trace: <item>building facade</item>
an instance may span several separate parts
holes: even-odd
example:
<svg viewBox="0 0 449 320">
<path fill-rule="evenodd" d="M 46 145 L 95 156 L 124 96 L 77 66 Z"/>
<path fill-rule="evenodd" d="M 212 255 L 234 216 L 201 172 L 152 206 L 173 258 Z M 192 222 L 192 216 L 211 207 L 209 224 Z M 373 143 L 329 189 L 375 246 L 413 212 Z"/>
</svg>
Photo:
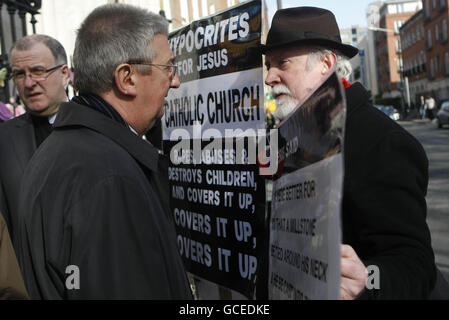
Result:
<svg viewBox="0 0 449 320">
<path fill-rule="evenodd" d="M 369 88 L 373 96 L 377 96 L 379 92 L 377 64 L 376 45 L 376 29 L 379 28 L 380 13 L 380 9 L 382 6 L 384 1 L 376 1 L 369 4 L 366 11 L 367 25 L 367 29 L 366 50 L 361 48 L 364 52 L 364 57 L 367 82 L 367 88 Z"/>
<path fill-rule="evenodd" d="M 410 103 L 418 107 L 421 103 L 420 97 L 427 91 L 428 84 L 426 48 L 426 40 L 423 23 L 423 10 L 420 10 L 408 20 L 404 24 L 400 29 L 401 47 L 402 51 L 403 67 L 402 72 L 403 78 L 408 84 Z"/>
<path fill-rule="evenodd" d="M 353 27 L 346 29 L 340 29 L 340 35 L 343 43 L 351 45 L 357 47 L 358 43 L 367 35 L 367 28 L 365 27 L 353 26 Z"/>
<path fill-rule="evenodd" d="M 428 83 L 426 93 L 431 95 L 438 101 L 449 100 L 449 53 L 448 30 L 449 13 L 448 4 L 448 0 L 423 0 L 423 27 L 425 38 L 426 60 Z"/>
<path fill-rule="evenodd" d="M 366 75 L 365 59 L 364 52 L 367 32 L 367 28 L 362 28 L 358 26 L 352 26 L 351 28 L 345 29 L 340 29 L 340 33 L 341 37 L 343 43 L 356 47 L 360 49 L 359 54 L 350 60 L 353 71 L 349 79 L 346 79 L 352 82 L 356 81 L 360 82 L 365 86 L 367 86 Z"/>
<path fill-rule="evenodd" d="M 403 63 L 401 55 L 401 42 L 399 32 L 401 26 L 418 11 L 422 8 L 422 1 L 397 0 L 395 1 L 385 1 L 380 8 L 380 13 L 379 28 L 376 34 L 376 49 L 378 70 L 379 92 L 382 98 L 403 98 L 406 89 L 402 78 L 401 71 L 403 67 Z"/>
</svg>

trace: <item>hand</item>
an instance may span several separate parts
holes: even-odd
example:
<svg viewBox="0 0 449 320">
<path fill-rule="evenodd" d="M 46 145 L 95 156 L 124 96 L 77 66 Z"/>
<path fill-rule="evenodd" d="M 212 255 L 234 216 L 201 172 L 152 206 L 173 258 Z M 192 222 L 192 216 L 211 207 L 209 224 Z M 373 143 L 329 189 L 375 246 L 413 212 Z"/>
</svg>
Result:
<svg viewBox="0 0 449 320">
<path fill-rule="evenodd" d="M 340 295 L 340 300 L 352 300 L 358 297 L 362 292 L 365 287 L 368 275 L 368 272 L 365 266 L 361 261 L 352 247 L 348 245 L 341 245 L 341 272 Z"/>
</svg>

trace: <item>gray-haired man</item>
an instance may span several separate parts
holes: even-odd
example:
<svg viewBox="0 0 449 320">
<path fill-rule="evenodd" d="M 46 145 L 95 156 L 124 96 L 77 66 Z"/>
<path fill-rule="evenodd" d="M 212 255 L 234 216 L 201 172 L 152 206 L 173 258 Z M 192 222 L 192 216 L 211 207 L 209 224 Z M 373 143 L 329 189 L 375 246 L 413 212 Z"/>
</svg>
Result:
<svg viewBox="0 0 449 320">
<path fill-rule="evenodd" d="M 16 236 L 17 220 L 17 210 L 19 202 L 19 194 L 20 182 L 26 166 L 36 150 L 52 131 L 52 125 L 61 102 L 68 101 L 65 90 L 69 81 L 69 73 L 66 53 L 60 42 L 50 36 L 38 34 L 24 37 L 15 42 L 10 51 L 11 75 L 19 95 L 25 106 L 27 112 L 21 116 L 0 125 L 0 152 L 2 156 L 0 170 L 0 210 L 4 215 L 13 243 Z"/>
<path fill-rule="evenodd" d="M 170 88 L 176 88 L 180 85 L 167 39 L 168 23 L 161 16 L 129 5 L 110 4 L 97 8 L 86 18 L 78 32 L 74 51 L 75 86 L 79 93 L 72 102 L 62 105 L 55 126 L 55 130 L 29 164 L 22 185 L 23 204 L 20 208 L 20 240 L 19 261 L 23 269 L 25 281 L 31 298 L 60 299 L 191 299 L 190 289 L 176 243 L 174 228 L 167 217 L 167 209 L 162 198 L 168 194 L 160 188 L 162 178 L 161 165 L 157 150 L 141 137 L 163 113 L 164 99 Z"/>
<path fill-rule="evenodd" d="M 343 79 L 347 105 L 347 114 L 345 130 L 345 175 L 342 214 L 341 274 L 340 299 L 370 298 L 375 299 L 423 299 L 428 297 L 435 284 L 436 273 L 429 229 L 426 223 L 426 205 L 425 198 L 428 180 L 428 161 L 424 150 L 417 140 L 400 126 L 373 107 L 367 90 L 359 83 L 350 84 Z M 281 121 L 292 113 L 310 94 L 314 88 L 325 80 L 331 72 L 343 73 L 346 61 L 358 54 L 357 48 L 342 43 L 335 17 L 329 10 L 312 7 L 299 7 L 279 10 L 274 15 L 266 44 L 260 47 L 266 58 L 267 75 L 265 83 L 270 86 L 278 108 L 275 114 Z M 369 265 L 379 270 L 379 288 L 365 287 Z"/>
</svg>

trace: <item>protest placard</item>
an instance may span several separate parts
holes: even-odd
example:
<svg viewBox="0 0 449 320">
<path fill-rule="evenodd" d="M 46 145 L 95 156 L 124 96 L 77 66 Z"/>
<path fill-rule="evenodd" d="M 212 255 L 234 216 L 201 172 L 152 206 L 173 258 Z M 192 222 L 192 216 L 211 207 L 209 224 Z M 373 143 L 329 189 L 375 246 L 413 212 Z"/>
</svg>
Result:
<svg viewBox="0 0 449 320">
<path fill-rule="evenodd" d="M 269 299 L 339 299 L 341 228 L 340 224 L 341 204 L 343 189 L 343 161 L 342 154 L 346 108 L 344 96 L 340 82 L 335 72 L 287 119 L 279 126 L 279 157 L 282 176 L 274 182 L 270 226 L 269 265 Z"/>
<path fill-rule="evenodd" d="M 179 251 L 189 272 L 209 281 L 239 292 L 250 298 L 254 295 L 258 262 L 257 234 L 265 215 L 265 194 L 264 181 L 260 177 L 255 153 L 248 149 L 257 137 L 258 131 L 265 128 L 262 59 L 260 55 L 251 55 L 250 47 L 260 43 L 261 29 L 261 1 L 251 1 L 192 23 L 170 34 L 169 42 L 177 62 L 181 85 L 177 90 L 171 90 L 166 100 L 163 124 L 163 148 L 165 154 L 170 155 L 169 176 L 171 213 L 176 227 Z"/>
</svg>

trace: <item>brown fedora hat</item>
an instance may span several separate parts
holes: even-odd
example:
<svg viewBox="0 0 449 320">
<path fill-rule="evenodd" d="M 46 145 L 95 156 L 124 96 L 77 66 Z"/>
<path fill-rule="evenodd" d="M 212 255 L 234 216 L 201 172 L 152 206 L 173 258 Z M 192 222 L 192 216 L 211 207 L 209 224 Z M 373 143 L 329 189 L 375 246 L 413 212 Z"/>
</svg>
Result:
<svg viewBox="0 0 449 320">
<path fill-rule="evenodd" d="M 334 14 L 328 10 L 314 7 L 297 7 L 278 10 L 275 14 L 268 34 L 266 44 L 258 47 L 263 54 L 273 49 L 288 45 L 297 44 L 305 44 L 316 45 L 335 50 L 344 55 L 351 58 L 358 54 L 358 49 L 350 45 L 343 44 L 341 40 L 339 29 Z"/>
</svg>

